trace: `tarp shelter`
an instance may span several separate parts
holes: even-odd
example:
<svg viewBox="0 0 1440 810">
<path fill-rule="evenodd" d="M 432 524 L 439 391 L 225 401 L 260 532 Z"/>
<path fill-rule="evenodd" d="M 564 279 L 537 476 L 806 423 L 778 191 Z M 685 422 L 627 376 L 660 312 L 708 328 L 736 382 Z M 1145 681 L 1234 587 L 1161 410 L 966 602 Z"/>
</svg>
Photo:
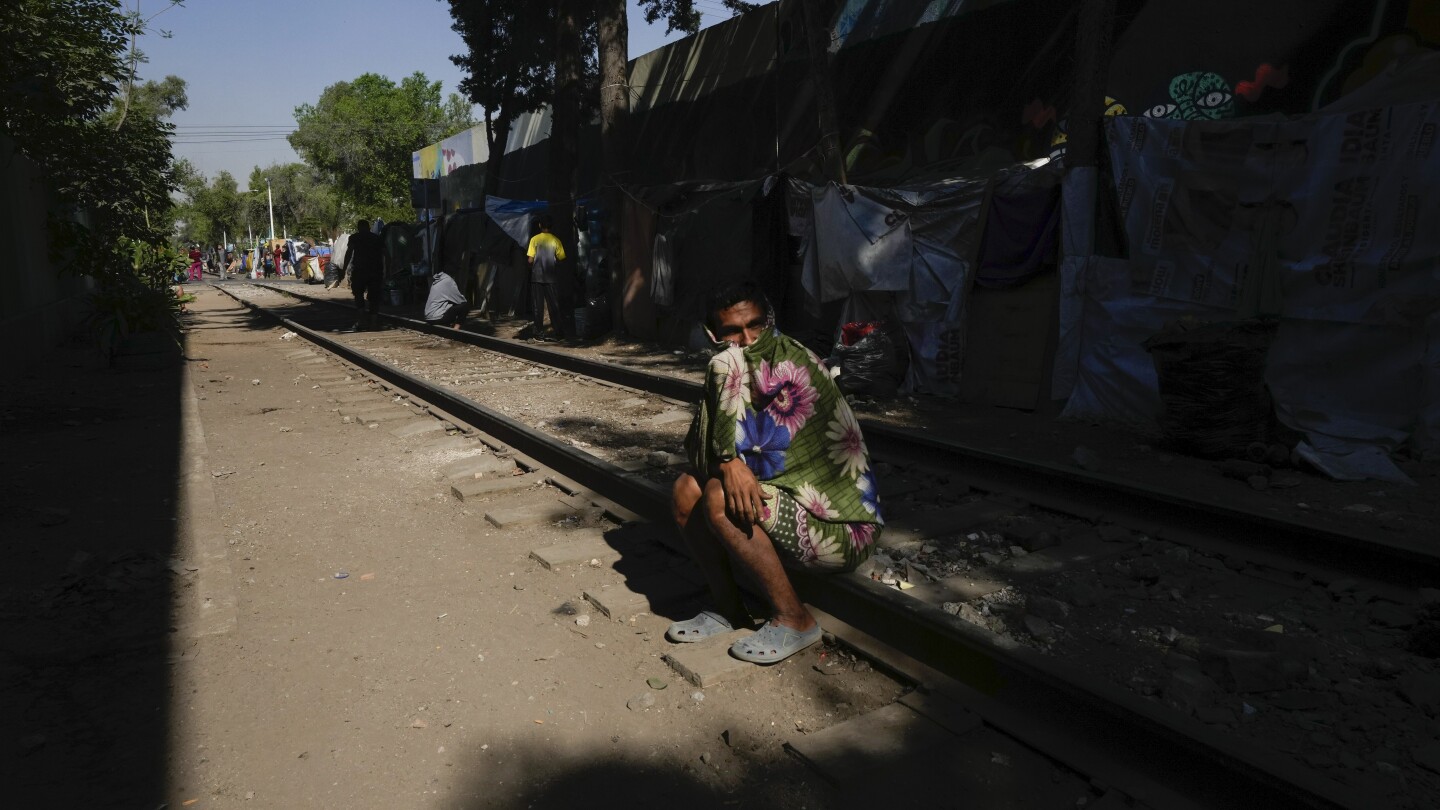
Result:
<svg viewBox="0 0 1440 810">
<path fill-rule="evenodd" d="M 846 0 L 830 4 L 823 31 L 809 33 L 801 0 L 779 0 L 640 57 L 630 66 L 631 113 L 621 171 L 629 194 L 617 216 L 628 248 L 611 287 L 627 333 L 684 344 L 707 286 L 743 273 L 763 276 L 790 331 L 799 323 L 828 334 L 843 320 L 884 314 L 901 323 L 918 362 L 907 382 L 911 390 L 976 396 L 975 379 L 987 378 L 980 398 L 1030 408 L 1044 393 L 1069 402 L 1068 413 L 1152 424 L 1158 404 L 1153 367 L 1140 345 L 1173 317 L 1190 313 L 1212 320 L 1275 305 L 1283 319 L 1275 350 L 1321 322 L 1331 331 L 1307 339 L 1339 368 L 1354 360 L 1328 339 L 1381 351 L 1401 377 L 1430 379 L 1411 359 L 1420 343 L 1399 341 L 1394 323 L 1417 322 L 1429 291 L 1415 292 L 1386 271 L 1377 299 L 1337 303 L 1292 282 L 1300 257 L 1326 257 L 1308 273 L 1378 263 L 1419 264 L 1436 254 L 1420 235 L 1407 244 L 1369 228 L 1411 216 L 1407 201 L 1380 216 L 1378 203 L 1337 202 L 1338 188 L 1365 201 L 1377 192 L 1326 166 L 1306 185 L 1287 161 L 1313 161 L 1280 141 L 1261 147 L 1251 131 L 1350 144 L 1366 142 L 1333 123 L 1305 132 L 1262 116 L 1309 116 L 1339 98 L 1347 115 L 1433 99 L 1433 62 L 1386 68 L 1396 55 L 1440 48 L 1434 1 L 1356 3 L 1343 0 L 1115 0 L 1102 112 L 1111 117 L 1111 165 L 1072 167 L 1058 195 L 1053 170 L 1013 168 L 1067 152 L 1079 5 L 1048 0 L 903 2 Z M 1380 434 L 1386 447 L 1411 424 L 1434 436 L 1433 395 L 1390 387 L 1380 405 L 1297 387 L 1302 373 L 1272 364 L 1270 378 L 1286 420 L 1320 443 L 1322 434 L 1349 441 Z M 499 185 L 501 196 L 532 199 L 546 194 L 548 110 L 517 120 Z M 813 33 L 828 44 L 832 85 L 838 88 L 833 132 L 822 132 L 807 44 Z M 578 188 L 598 188 L 598 132 L 587 126 L 580 133 Z M 796 246 L 763 187 L 765 177 L 784 177 Z M 839 186 L 820 159 L 825 135 L 837 137 L 845 176 Z M 1266 171 L 1292 185 L 1273 199 L 1247 196 Z M 1157 224 L 1115 201 L 1138 198 L 1166 212 Z M 1148 135 L 1132 154 L 1117 146 L 1116 129 Z M 443 171 L 439 145 L 416 154 L 417 165 Z M 1103 184 L 1114 199 L 1097 214 L 1088 192 Z M 1301 248 L 1301 226 L 1321 229 L 1315 244 Z M 1374 159 L 1384 164 L 1403 151 L 1393 142 Z M 1025 365 L 1025 380 L 1004 378 L 1006 365 Z M 1332 372 L 1331 386 L 1365 379 Z M 1432 187 L 1415 215 L 1431 215 Z M 1423 171 L 1408 180 L 1412 189 L 1431 182 Z M 1391 178 L 1384 191 L 1408 199 Z M 1384 113 L 1380 129 L 1402 125 Z"/>
<path fill-rule="evenodd" d="M 958 393 L 965 338 L 966 299 L 974 280 L 974 261 L 980 234 L 980 218 L 988 180 L 959 178 L 904 190 L 833 184 L 815 185 L 791 178 L 791 232 L 801 240 L 801 280 L 807 296 L 815 302 L 847 301 L 843 321 L 883 320 L 902 323 L 912 360 L 903 388 L 952 396 Z"/>
<path fill-rule="evenodd" d="M 525 292 L 528 277 L 523 247 L 483 210 L 465 210 L 446 216 L 439 241 L 442 267 L 456 282 L 475 308 L 485 311 L 522 314 L 528 312 L 528 299 Z"/>
<path fill-rule="evenodd" d="M 1160 410 L 1154 368 L 1139 343 L 1181 314 L 1212 320 L 1273 313 L 1281 319 L 1265 372 L 1282 423 L 1307 434 L 1312 460 L 1338 477 L 1404 479 L 1384 453 L 1409 440 L 1426 452 L 1440 451 L 1440 280 L 1434 269 L 1440 250 L 1440 233 L 1426 223 L 1440 222 L 1440 161 L 1435 160 L 1440 101 L 1280 120 L 1190 121 L 1114 118 L 1107 123 L 1116 216 L 1123 226 L 1128 261 L 1093 259 L 1065 279 L 1061 353 L 1071 364 L 1057 364 L 1056 375 L 1074 381 L 1065 414 L 1150 423 Z"/>
<path fill-rule="evenodd" d="M 761 280 L 773 302 L 783 310 L 789 292 L 787 287 L 788 265 L 783 187 L 774 177 L 741 183 L 689 183 L 635 189 L 621 213 L 620 226 L 635 249 L 613 284 L 611 294 L 619 297 L 621 316 L 629 333 L 682 344 L 704 345 L 698 325 L 706 294 L 727 282 L 748 276 Z"/>
</svg>

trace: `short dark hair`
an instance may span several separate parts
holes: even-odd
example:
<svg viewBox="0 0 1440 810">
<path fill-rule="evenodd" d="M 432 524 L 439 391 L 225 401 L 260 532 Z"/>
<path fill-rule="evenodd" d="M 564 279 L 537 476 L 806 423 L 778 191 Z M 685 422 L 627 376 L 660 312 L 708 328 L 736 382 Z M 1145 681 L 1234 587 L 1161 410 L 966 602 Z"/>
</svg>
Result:
<svg viewBox="0 0 1440 810">
<path fill-rule="evenodd" d="M 553 222 L 551 216 L 548 214 L 542 214 L 537 217 L 535 221 L 536 227 L 539 230 L 553 230 Z"/>
<path fill-rule="evenodd" d="M 357 221 L 357 231 L 367 231 L 371 229 L 371 224 L 366 218 L 362 218 Z"/>
<path fill-rule="evenodd" d="M 717 326 L 716 317 L 720 311 L 730 308 L 742 303 L 752 303 L 768 315 L 773 310 L 768 297 L 758 283 L 752 279 L 743 279 L 719 286 L 707 296 L 704 321 L 712 330 Z"/>
</svg>

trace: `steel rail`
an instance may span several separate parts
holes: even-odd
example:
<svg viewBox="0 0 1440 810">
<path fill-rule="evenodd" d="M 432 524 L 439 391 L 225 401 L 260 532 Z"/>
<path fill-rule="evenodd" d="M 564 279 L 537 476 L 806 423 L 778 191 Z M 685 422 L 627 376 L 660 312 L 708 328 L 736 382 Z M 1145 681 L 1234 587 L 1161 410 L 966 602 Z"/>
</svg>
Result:
<svg viewBox="0 0 1440 810">
<path fill-rule="evenodd" d="M 1050 657 L 1044 656 L 870 579 L 854 575 L 822 575 L 798 569 L 791 573 L 801 597 L 909 656 L 1030 716 L 1063 717 L 1063 725 L 1090 743 L 1089 758 L 1101 755 L 1149 774 L 1164 774 L 1162 784 L 1174 786 L 1202 806 L 1289 808 L 1368 808 L 1371 799 L 1287 758 L 1242 739 L 1226 736 L 1170 709 Z M 315 344 L 371 374 L 441 408 L 561 474 L 640 515 L 659 522 L 668 520 L 668 493 L 665 488 L 576 449 L 455 392 L 416 377 L 219 287 L 238 302 L 279 322 Z M 1146 802 L 1146 793 L 1117 783 L 1117 787 Z"/>
<path fill-rule="evenodd" d="M 1286 519 L 1245 507 L 1193 499 L 1138 482 L 984 450 L 953 440 L 863 418 L 859 420 L 872 450 L 880 457 L 903 458 L 967 474 L 973 487 L 1012 494 L 1042 508 L 1123 525 L 1158 537 L 1199 546 L 1258 549 L 1343 572 L 1411 586 L 1428 586 L 1440 579 L 1440 545 L 1398 536 L 1340 531 L 1315 519 Z M 556 368 L 690 403 L 700 399 L 702 385 L 672 376 L 593 360 L 506 339 L 439 326 L 393 314 L 381 314 L 390 323 Z M 271 285 L 254 285 L 302 300 L 336 307 L 344 304 Z"/>
</svg>

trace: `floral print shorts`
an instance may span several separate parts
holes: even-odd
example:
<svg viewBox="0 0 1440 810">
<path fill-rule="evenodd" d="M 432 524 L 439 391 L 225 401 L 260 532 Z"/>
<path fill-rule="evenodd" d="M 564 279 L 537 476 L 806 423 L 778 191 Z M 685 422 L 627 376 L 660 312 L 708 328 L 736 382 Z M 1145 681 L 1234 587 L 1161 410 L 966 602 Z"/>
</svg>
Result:
<svg viewBox="0 0 1440 810">
<path fill-rule="evenodd" d="M 842 523 L 820 520 L 805 509 L 788 492 L 761 481 L 762 492 L 771 497 L 765 503 L 764 514 L 760 524 L 780 552 L 803 565 L 831 572 L 841 572 L 853 570 L 868 558 L 881 531 L 881 525 L 865 522 Z"/>
</svg>

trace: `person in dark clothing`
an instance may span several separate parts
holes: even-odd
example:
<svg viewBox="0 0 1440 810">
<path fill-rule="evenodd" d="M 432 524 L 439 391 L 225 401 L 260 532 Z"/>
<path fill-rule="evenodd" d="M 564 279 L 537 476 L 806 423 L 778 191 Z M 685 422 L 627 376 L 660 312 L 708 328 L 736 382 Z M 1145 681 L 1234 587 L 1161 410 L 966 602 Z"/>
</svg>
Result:
<svg viewBox="0 0 1440 810">
<path fill-rule="evenodd" d="M 379 301 L 383 283 L 383 255 L 384 247 L 382 238 L 373 232 L 368 221 L 361 218 L 357 224 L 357 230 L 348 240 L 347 265 L 351 279 L 352 291 L 357 307 L 361 314 L 355 329 L 374 328 L 378 325 Z"/>
<path fill-rule="evenodd" d="M 561 311 L 561 294 L 562 272 L 558 264 L 566 258 L 563 244 L 550 230 L 551 224 L 548 217 L 541 217 L 538 222 L 539 233 L 532 237 L 528 246 L 527 255 L 531 269 L 531 295 L 533 314 L 532 339 L 542 340 L 545 308 L 549 306 L 551 323 L 557 334 L 564 338 L 572 337 L 568 321 Z"/>
</svg>

